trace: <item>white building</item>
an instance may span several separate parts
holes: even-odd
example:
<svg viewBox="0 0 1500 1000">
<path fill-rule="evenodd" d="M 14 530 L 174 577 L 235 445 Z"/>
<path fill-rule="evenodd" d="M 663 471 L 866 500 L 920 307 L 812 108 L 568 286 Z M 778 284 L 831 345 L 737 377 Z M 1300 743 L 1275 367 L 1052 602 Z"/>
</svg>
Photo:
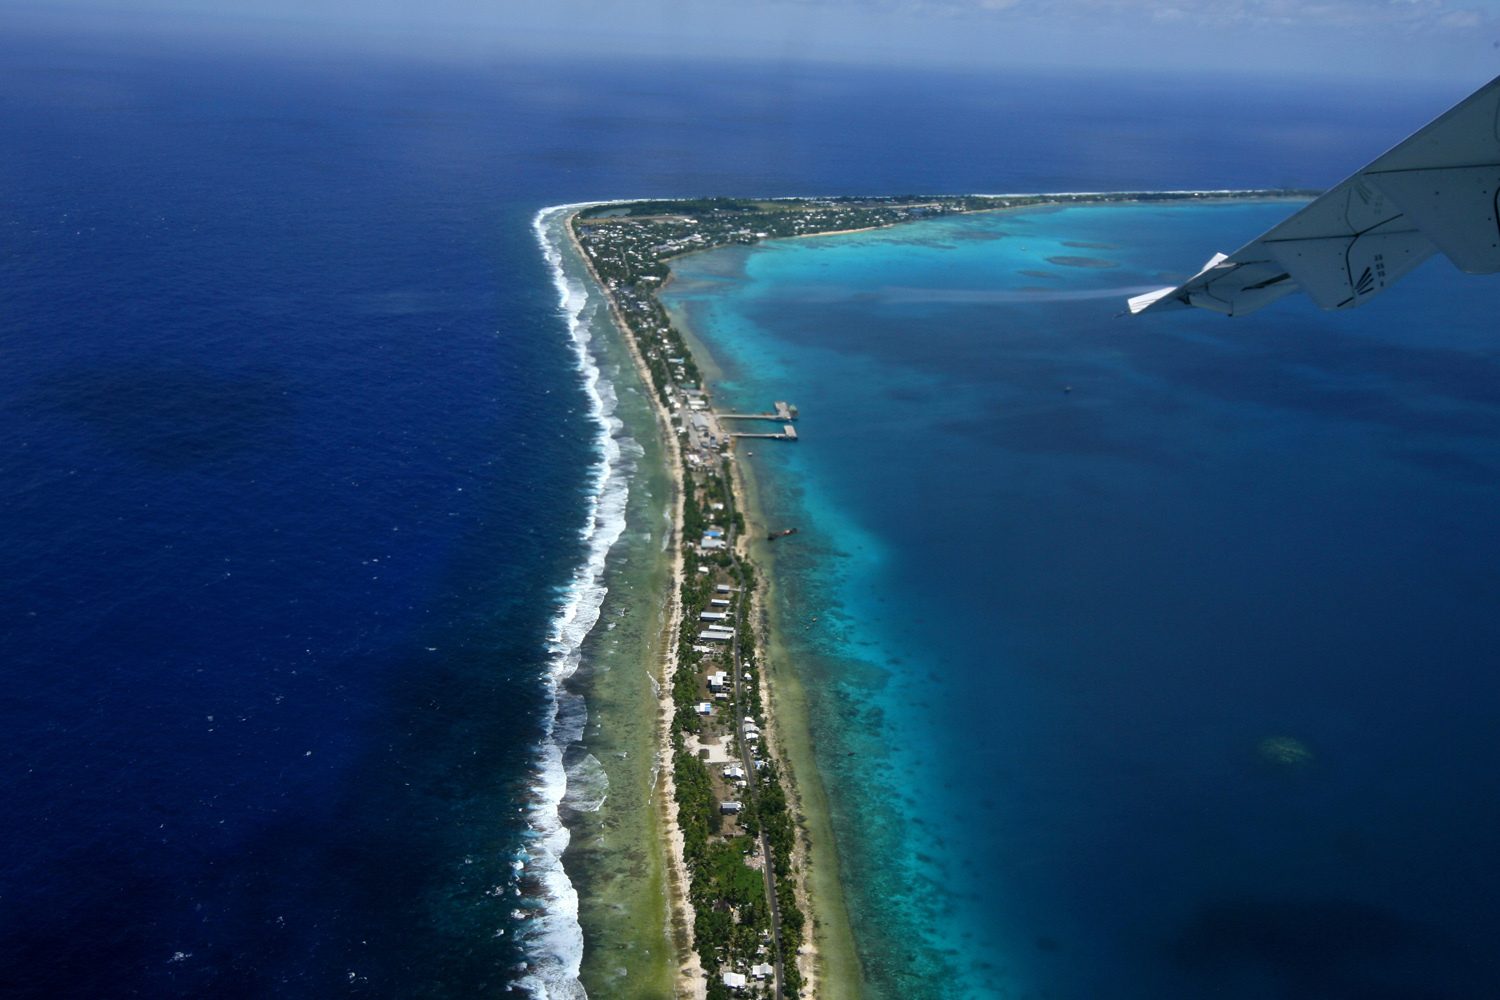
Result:
<svg viewBox="0 0 1500 1000">
<path fill-rule="evenodd" d="M 722 981 L 728 987 L 736 989 L 744 988 L 748 983 L 747 977 L 744 974 L 725 971 L 722 975 Z"/>
<path fill-rule="evenodd" d="M 752 966 L 751 971 L 751 975 L 759 979 L 763 979 L 774 974 L 774 967 L 769 964 L 763 963 Z"/>
</svg>

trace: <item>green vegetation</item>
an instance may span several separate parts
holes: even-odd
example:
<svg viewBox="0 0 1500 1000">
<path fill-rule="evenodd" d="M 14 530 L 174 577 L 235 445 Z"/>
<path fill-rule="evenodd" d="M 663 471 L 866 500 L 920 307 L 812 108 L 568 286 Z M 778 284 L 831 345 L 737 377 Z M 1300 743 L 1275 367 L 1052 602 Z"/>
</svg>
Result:
<svg viewBox="0 0 1500 1000">
<path fill-rule="evenodd" d="M 722 550 L 704 553 L 690 543 L 709 527 L 743 526 L 743 519 L 735 508 L 730 469 L 720 464 L 683 473 L 684 514 L 682 612 L 672 684 L 673 713 L 670 725 L 678 819 L 690 881 L 689 896 L 695 910 L 693 941 L 708 976 L 707 996 L 743 1000 L 770 995 L 772 983 L 760 979 L 745 991 L 732 993 L 723 985 L 721 972 L 776 962 L 778 945 L 773 914 L 779 918 L 783 997 L 798 998 L 802 982 L 795 955 L 804 941 L 805 918 L 798 905 L 794 858 L 796 832 L 776 761 L 748 755 L 744 766 L 757 774 L 753 787 L 735 789 L 694 751 L 694 739 L 714 739 L 734 744 L 736 717 L 744 716 L 765 727 L 749 599 L 758 584 L 754 567 Z M 731 648 L 700 646 L 701 614 L 717 599 L 732 601 L 736 641 Z M 729 701 L 717 697 L 708 689 L 707 674 L 716 668 L 739 674 L 743 682 Z M 744 798 L 742 811 L 731 820 L 721 813 L 721 801 Z M 713 716 L 700 715 L 695 707 L 705 701 L 716 707 Z M 773 879 L 767 879 L 763 841 L 769 851 Z M 775 893 L 775 911 L 767 895 L 768 883 Z"/>
<path fill-rule="evenodd" d="M 709 771 L 699 758 L 681 749 L 674 754 L 674 777 L 679 814 L 678 821 L 684 837 L 684 855 L 690 867 L 695 868 L 707 853 L 709 837 L 719 832 L 721 825 L 718 801 L 713 793 Z"/>
</svg>

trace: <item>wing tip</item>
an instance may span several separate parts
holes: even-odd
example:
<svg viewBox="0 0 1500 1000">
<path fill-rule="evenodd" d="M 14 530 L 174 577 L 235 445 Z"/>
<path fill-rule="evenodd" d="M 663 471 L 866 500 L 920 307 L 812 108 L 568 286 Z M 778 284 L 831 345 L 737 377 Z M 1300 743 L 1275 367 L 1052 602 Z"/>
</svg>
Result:
<svg viewBox="0 0 1500 1000">
<path fill-rule="evenodd" d="M 1149 309 L 1168 296 L 1177 291 L 1180 286 L 1170 286 L 1128 298 L 1127 303 L 1130 314 L 1137 315 Z"/>
</svg>

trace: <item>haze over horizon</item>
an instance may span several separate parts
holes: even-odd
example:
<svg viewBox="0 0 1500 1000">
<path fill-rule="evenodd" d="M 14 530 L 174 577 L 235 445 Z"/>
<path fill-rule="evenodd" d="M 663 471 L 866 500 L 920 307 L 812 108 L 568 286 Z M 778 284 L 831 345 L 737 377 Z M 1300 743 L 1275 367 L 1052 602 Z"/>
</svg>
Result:
<svg viewBox="0 0 1500 1000">
<path fill-rule="evenodd" d="M 784 63 L 838 63 L 966 69 L 1047 67 L 1336 76 L 1440 81 L 1471 90 L 1500 71 L 1500 2 L 1489 0 L 1013 0 L 771 0 L 733 5 L 722 0 L 567 0 L 547 5 L 448 0 L 417 4 L 402 0 L 355 4 L 349 0 L 75 0 L 63 5 L 20 2 L 0 4 L 0 22 L 8 31 L 104 38 L 117 42 L 152 39 L 219 47 L 225 43 L 295 53 L 379 51 L 416 58 L 466 61 L 566 55 L 771 60 Z"/>
</svg>

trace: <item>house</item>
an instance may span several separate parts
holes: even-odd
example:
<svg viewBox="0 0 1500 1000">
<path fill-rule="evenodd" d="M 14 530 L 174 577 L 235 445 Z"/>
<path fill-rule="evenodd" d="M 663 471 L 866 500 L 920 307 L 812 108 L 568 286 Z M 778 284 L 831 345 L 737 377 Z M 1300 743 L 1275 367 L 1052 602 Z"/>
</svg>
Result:
<svg viewBox="0 0 1500 1000">
<path fill-rule="evenodd" d="M 721 814 L 738 814 L 742 809 L 742 804 L 734 801 L 725 801 L 720 803 Z"/>
<path fill-rule="evenodd" d="M 720 538 L 705 535 L 700 542 L 700 547 L 707 550 L 724 548 L 725 542 Z"/>
<path fill-rule="evenodd" d="M 695 712 L 700 715 L 708 716 L 713 714 L 713 706 L 708 702 L 702 702 L 695 705 Z"/>
<path fill-rule="evenodd" d="M 711 510 L 716 511 L 721 511 L 725 509 L 725 504 L 718 502 L 714 502 L 710 504 Z"/>
<path fill-rule="evenodd" d="M 718 584 L 715 590 L 719 593 L 730 593 L 733 589 L 729 584 Z"/>
<path fill-rule="evenodd" d="M 732 972 L 724 972 L 722 975 L 722 980 L 725 986 L 736 989 L 744 988 L 748 983 L 747 977 L 744 974 Z"/>
<path fill-rule="evenodd" d="M 730 765 L 724 769 L 723 774 L 726 779 L 735 780 L 742 780 L 745 776 L 745 772 L 743 768 L 737 765 Z"/>
<path fill-rule="evenodd" d="M 710 689 L 716 691 L 724 687 L 727 680 L 727 673 L 721 670 L 708 675 L 707 682 Z"/>
<path fill-rule="evenodd" d="M 751 975 L 758 979 L 763 979 L 774 974 L 774 967 L 768 963 L 763 963 L 752 966 L 751 971 Z"/>
<path fill-rule="evenodd" d="M 728 629 L 716 628 L 700 632 L 700 641 L 710 642 L 717 641 L 726 641 L 733 638 L 733 631 Z"/>
<path fill-rule="evenodd" d="M 714 607 L 728 607 L 732 604 L 729 600 L 725 599 L 714 598 L 710 600 L 710 605 Z"/>
<path fill-rule="evenodd" d="M 700 620 L 707 621 L 722 621 L 727 620 L 730 616 L 728 612 L 706 611 L 700 612 Z"/>
</svg>

